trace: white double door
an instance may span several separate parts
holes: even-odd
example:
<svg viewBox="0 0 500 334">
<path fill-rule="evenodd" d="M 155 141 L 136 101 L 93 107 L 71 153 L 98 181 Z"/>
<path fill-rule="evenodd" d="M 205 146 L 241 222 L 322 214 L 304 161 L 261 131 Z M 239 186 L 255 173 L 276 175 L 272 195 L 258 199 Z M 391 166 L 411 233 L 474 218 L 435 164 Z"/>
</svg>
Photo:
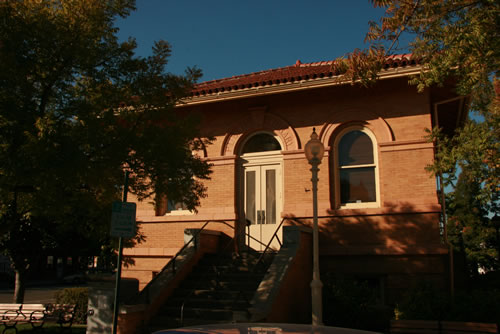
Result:
<svg viewBox="0 0 500 334">
<path fill-rule="evenodd" d="M 253 250 L 263 251 L 276 232 L 278 239 L 282 240 L 282 230 L 276 231 L 281 221 L 281 215 L 283 199 L 283 193 L 282 170 L 281 163 L 263 163 L 259 164 L 255 162 L 243 165 L 244 189 L 244 211 L 247 227 L 250 237 L 246 236 L 246 242 Z M 275 249 L 279 248 L 278 240 L 274 238 L 270 246 Z"/>
</svg>

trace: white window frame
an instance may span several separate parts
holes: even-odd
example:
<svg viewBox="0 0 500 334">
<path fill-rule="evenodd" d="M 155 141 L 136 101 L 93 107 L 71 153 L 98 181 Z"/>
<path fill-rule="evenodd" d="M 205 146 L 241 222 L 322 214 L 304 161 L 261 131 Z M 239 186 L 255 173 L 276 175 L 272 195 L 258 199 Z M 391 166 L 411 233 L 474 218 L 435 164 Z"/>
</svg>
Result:
<svg viewBox="0 0 500 334">
<path fill-rule="evenodd" d="M 279 154 L 283 151 L 284 145 L 284 144 L 279 136 L 272 132 L 266 131 L 258 131 L 251 133 L 251 135 L 247 136 L 243 141 L 239 147 L 239 156 L 242 157 L 252 157 L 266 155 L 273 155 Z M 265 134 L 270 136 L 274 138 L 279 144 L 282 150 L 267 151 L 263 151 L 247 153 L 242 153 L 243 150 L 246 144 L 254 137 L 261 134 Z"/>
<path fill-rule="evenodd" d="M 169 201 L 167 197 L 167 211 L 165 214 L 165 216 L 169 216 L 186 215 L 194 215 L 194 212 L 186 209 L 180 209 L 176 210 L 168 211 L 168 203 Z"/>
<path fill-rule="evenodd" d="M 367 128 L 363 126 L 352 126 L 342 130 L 336 137 L 333 146 L 334 154 L 332 154 L 334 167 L 333 170 L 335 183 L 334 200 L 334 204 L 336 208 L 343 209 L 377 208 L 380 208 L 380 197 L 379 174 L 378 147 L 376 138 L 372 132 Z M 362 168 L 364 167 L 374 167 L 375 187 L 375 192 L 376 200 L 373 202 L 349 203 L 342 204 L 341 200 L 340 169 L 349 169 Z M 339 151 L 338 146 L 342 137 L 348 133 L 356 130 L 365 133 L 371 139 L 372 143 L 374 163 L 373 164 L 355 165 L 341 168 L 339 164 Z"/>
</svg>

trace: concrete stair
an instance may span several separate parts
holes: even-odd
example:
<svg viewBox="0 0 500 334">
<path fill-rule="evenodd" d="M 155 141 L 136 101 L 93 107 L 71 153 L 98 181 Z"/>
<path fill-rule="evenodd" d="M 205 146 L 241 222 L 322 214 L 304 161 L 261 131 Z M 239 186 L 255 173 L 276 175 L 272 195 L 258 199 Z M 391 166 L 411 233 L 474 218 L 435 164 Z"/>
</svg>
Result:
<svg viewBox="0 0 500 334">
<path fill-rule="evenodd" d="M 248 310 L 250 306 L 250 301 L 263 278 L 275 254 L 266 254 L 264 260 L 258 263 L 259 253 L 254 252 L 237 255 L 228 253 L 214 254 L 206 254 L 199 262 L 188 277 L 180 285 L 169 298 L 149 324 L 149 328 L 155 330 L 216 323 L 248 322 L 250 314 Z"/>
</svg>

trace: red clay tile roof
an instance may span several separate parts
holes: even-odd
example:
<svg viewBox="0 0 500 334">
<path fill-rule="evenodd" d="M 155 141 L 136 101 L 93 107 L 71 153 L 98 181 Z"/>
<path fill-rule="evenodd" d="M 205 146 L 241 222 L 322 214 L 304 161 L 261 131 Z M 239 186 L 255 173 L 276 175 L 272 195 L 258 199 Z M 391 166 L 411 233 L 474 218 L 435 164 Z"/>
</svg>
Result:
<svg viewBox="0 0 500 334">
<path fill-rule="evenodd" d="M 332 67 L 334 60 L 310 63 L 301 63 L 299 59 L 294 65 L 280 68 L 273 69 L 221 79 L 204 82 L 197 84 L 192 92 L 192 97 L 197 97 L 222 92 L 236 91 L 242 89 L 260 87 L 276 84 L 281 84 L 305 80 L 305 81 L 334 76 L 339 75 L 339 73 L 334 73 Z M 395 55 L 387 57 L 387 60 L 384 69 L 388 69 L 409 66 L 415 66 L 418 62 L 411 58 L 411 54 L 404 54 L 402 55 Z"/>
</svg>

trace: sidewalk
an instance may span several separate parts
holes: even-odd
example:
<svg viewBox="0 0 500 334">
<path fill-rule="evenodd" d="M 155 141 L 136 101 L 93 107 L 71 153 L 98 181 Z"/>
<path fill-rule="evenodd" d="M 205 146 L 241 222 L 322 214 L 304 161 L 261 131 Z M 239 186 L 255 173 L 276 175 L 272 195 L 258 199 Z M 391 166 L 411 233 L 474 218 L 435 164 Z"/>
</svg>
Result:
<svg viewBox="0 0 500 334">
<path fill-rule="evenodd" d="M 61 285 L 61 282 L 56 280 L 31 280 L 26 283 L 27 288 L 34 287 L 39 287 L 50 286 Z M 12 279 L 12 282 L 0 281 L 0 290 L 9 290 L 9 289 L 13 290 L 14 288 L 14 282 Z"/>
<path fill-rule="evenodd" d="M 31 281 L 27 283 L 27 287 L 25 292 L 24 303 L 51 303 L 55 302 L 54 294 L 58 291 L 72 286 L 67 285 L 63 285 L 54 281 Z M 7 284 L 0 284 L 0 303 L 13 303 L 14 287 L 12 286 L 7 286 Z"/>
</svg>

